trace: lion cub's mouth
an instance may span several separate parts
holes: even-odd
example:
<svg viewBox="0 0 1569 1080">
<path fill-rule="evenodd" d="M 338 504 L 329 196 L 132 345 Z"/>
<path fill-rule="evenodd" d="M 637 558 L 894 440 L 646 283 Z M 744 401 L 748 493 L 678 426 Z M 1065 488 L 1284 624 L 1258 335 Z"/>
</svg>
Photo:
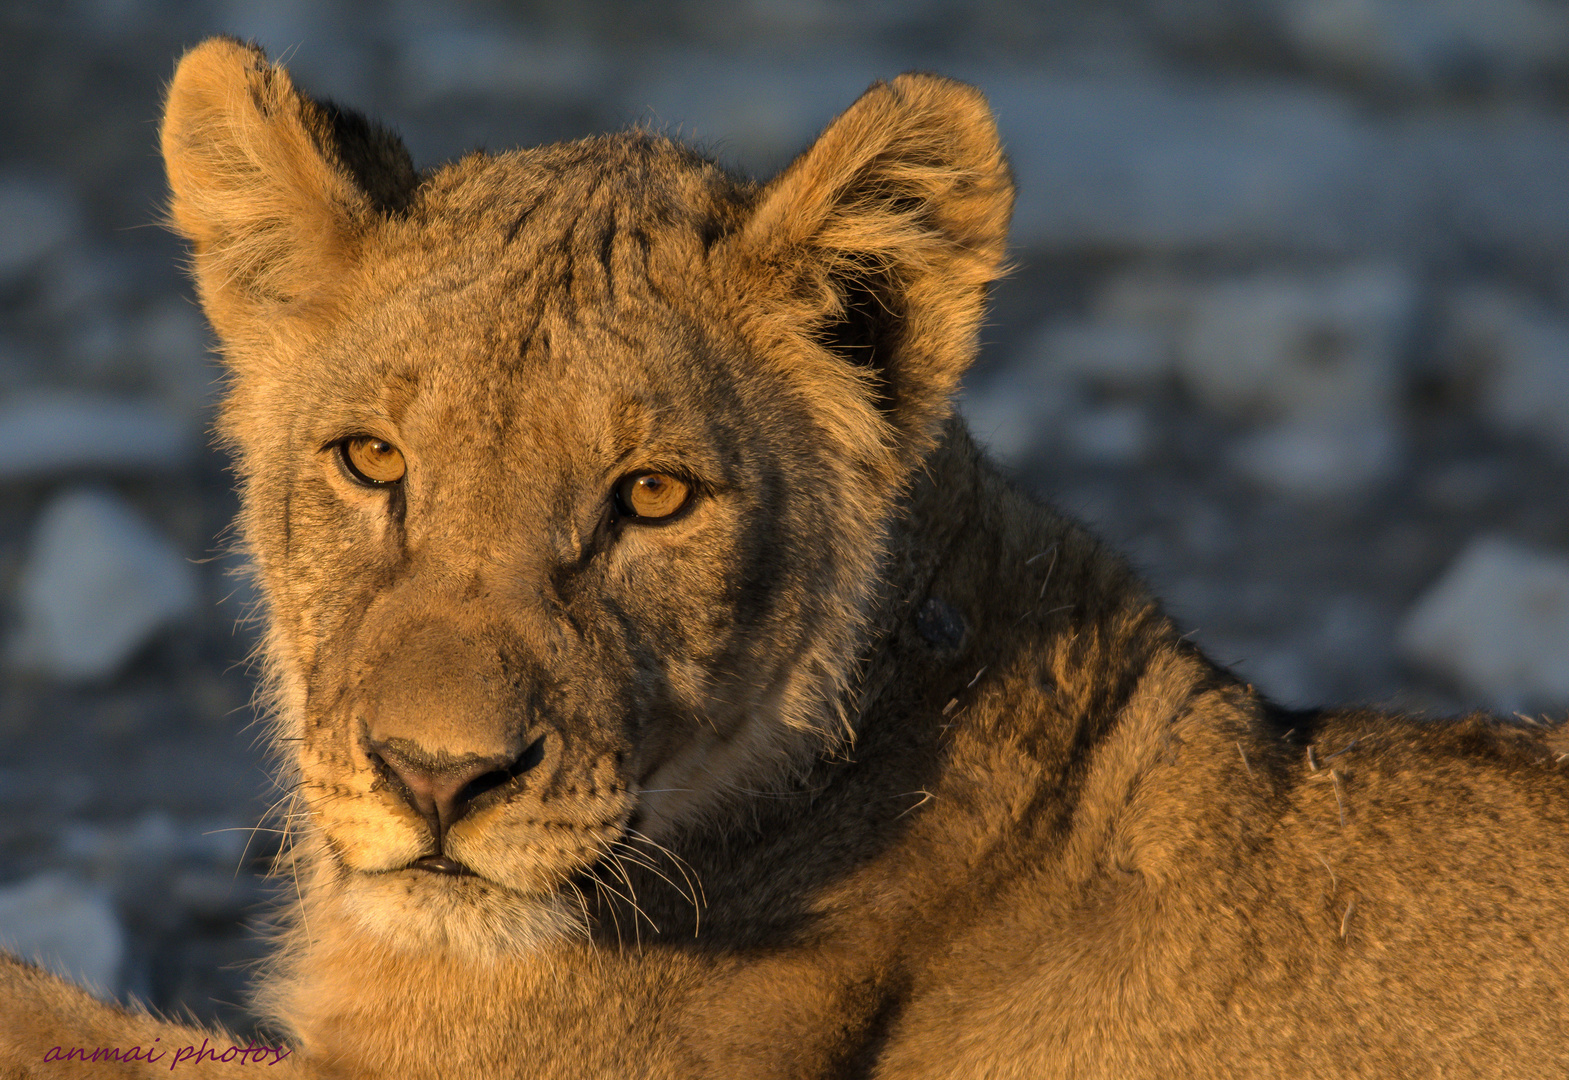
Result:
<svg viewBox="0 0 1569 1080">
<path fill-rule="evenodd" d="M 456 877 L 479 877 L 476 873 L 464 864 L 446 855 L 431 855 L 420 858 L 408 865 L 407 869 L 419 870 Z"/>
</svg>

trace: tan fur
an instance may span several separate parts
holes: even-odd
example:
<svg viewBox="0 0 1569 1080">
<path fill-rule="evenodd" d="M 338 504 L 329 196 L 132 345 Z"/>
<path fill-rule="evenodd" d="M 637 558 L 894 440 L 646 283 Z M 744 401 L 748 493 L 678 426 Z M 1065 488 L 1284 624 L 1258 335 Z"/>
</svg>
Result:
<svg viewBox="0 0 1569 1080">
<path fill-rule="evenodd" d="M 1124 564 L 1076 526 L 1010 489 L 949 414 L 1003 250 L 1012 187 L 986 104 L 973 89 L 926 75 L 875 85 L 772 183 L 741 182 L 671 142 L 638 132 L 461 161 L 420 176 L 386 131 L 303 97 L 255 48 L 217 39 L 188 53 L 171 85 L 163 134 L 175 226 L 194 243 L 194 273 L 232 374 L 221 426 L 242 476 L 242 526 L 263 588 L 280 766 L 296 792 L 284 865 L 301 893 L 259 997 L 296 1052 L 267 1073 L 308 1077 L 1288 1077 L 1545 1076 L 1569 1073 L 1569 743 L 1562 728 L 1275 708 L 1185 643 Z M 203 1034 L 106 1006 L 32 968 L 0 968 L 0 1065 L 21 1076 L 81 1076 L 80 1062 L 44 1063 L 49 1048 L 199 1042 Z M 686 511 L 661 524 L 617 517 L 613 493 L 623 478 L 650 470 L 684 477 L 698 493 Z M 390 441 L 408 468 L 391 489 L 356 484 L 335 448 L 350 435 Z M 116 1062 L 100 1074 L 153 1076 L 154 1066 Z M 206 1063 L 182 1075 L 230 1076 L 238 1066 Z"/>
</svg>

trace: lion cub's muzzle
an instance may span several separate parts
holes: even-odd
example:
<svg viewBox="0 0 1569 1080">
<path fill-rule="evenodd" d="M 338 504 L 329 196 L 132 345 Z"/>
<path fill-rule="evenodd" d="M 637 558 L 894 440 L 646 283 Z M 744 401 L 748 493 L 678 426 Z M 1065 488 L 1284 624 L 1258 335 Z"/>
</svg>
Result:
<svg viewBox="0 0 1569 1080">
<path fill-rule="evenodd" d="M 432 754 L 407 739 L 392 738 L 379 742 L 366 731 L 362 735 L 366 757 L 388 786 L 427 822 L 434 844 L 434 851 L 411 864 L 416 868 L 451 874 L 466 874 L 472 871 L 446 854 L 443 842 L 448 829 L 478 803 L 501 801 L 518 787 L 517 781 L 544 760 L 546 735 L 539 735 L 516 756 L 483 756 L 472 754 L 457 758 L 444 754 Z"/>
<path fill-rule="evenodd" d="M 350 672 L 345 734 L 356 777 L 354 799 L 326 798 L 319 803 L 320 820 L 350 867 L 372 873 L 415 869 L 456 876 L 474 875 L 524 891 L 542 888 L 596 858 L 601 847 L 618 836 L 632 805 L 625 769 L 624 736 L 595 709 L 553 685 L 536 657 L 540 649 L 495 615 L 386 612 L 372 622 L 376 629 L 343 658 Z"/>
</svg>

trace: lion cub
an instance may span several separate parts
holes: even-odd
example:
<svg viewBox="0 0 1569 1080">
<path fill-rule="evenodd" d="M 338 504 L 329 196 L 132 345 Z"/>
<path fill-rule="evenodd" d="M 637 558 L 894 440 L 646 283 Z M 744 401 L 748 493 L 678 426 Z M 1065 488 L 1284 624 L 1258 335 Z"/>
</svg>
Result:
<svg viewBox="0 0 1569 1080">
<path fill-rule="evenodd" d="M 1569 793 L 1565 729 L 1277 708 L 1185 643 L 1126 566 L 1078 527 L 1017 493 L 988 466 L 950 410 L 1004 251 L 1013 187 L 988 107 L 975 89 L 927 75 L 875 85 L 775 180 L 757 186 L 664 139 L 636 131 L 415 170 L 397 138 L 353 113 L 309 99 L 257 49 L 219 38 L 190 51 L 173 78 L 162 133 L 175 227 L 192 242 L 194 277 L 232 375 L 220 427 L 241 475 L 244 531 L 268 606 L 266 650 L 295 834 L 285 861 L 300 898 L 259 997 L 284 1039 L 268 1068 L 299 1077 L 1443 1077 L 1569 1075 Z M 116 1049 L 94 1061 L 130 1077 L 163 1073 L 140 1050 L 223 1038 L 116 1009 L 15 962 L 0 976 L 0 1059 L 13 1075 L 81 1076 L 58 1048 Z M 237 1066 L 197 1054 L 182 1075 L 228 1077 Z"/>
</svg>

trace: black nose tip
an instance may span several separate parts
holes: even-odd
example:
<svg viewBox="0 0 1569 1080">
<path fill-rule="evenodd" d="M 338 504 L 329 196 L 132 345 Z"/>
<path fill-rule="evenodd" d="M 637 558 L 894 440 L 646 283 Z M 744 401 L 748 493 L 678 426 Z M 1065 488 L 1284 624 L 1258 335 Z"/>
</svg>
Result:
<svg viewBox="0 0 1569 1080">
<path fill-rule="evenodd" d="M 380 742 L 368 738 L 366 745 L 367 755 L 409 805 L 429 822 L 439 841 L 442 833 L 467 813 L 475 800 L 485 793 L 504 786 L 538 765 L 544 756 L 544 736 L 539 736 L 514 758 L 468 756 L 456 759 L 426 752 L 406 740 L 396 739 Z"/>
</svg>

